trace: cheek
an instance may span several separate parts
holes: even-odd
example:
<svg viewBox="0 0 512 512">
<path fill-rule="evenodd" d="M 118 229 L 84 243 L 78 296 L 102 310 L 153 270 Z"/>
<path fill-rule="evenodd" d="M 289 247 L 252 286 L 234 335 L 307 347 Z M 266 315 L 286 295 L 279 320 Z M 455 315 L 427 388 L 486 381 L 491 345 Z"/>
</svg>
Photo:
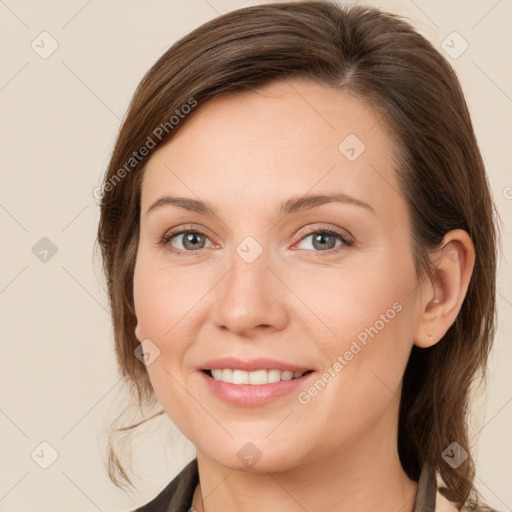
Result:
<svg viewBox="0 0 512 512">
<path fill-rule="evenodd" d="M 327 337 L 317 336 L 316 341 L 325 361 L 323 368 L 326 384 L 304 390 L 300 403 L 311 413 L 303 415 L 304 428 L 314 430 L 320 420 L 328 431 L 328 436 L 334 444 L 356 440 L 385 416 L 390 421 L 390 416 L 384 412 L 398 407 L 401 382 L 412 344 L 410 315 L 412 306 L 411 298 L 406 296 L 409 289 L 397 280 L 394 287 L 383 284 L 379 287 L 374 280 L 374 286 L 367 289 L 354 289 L 354 293 L 338 294 L 344 297 L 341 307 L 328 306 L 337 311 L 332 313 L 330 326 L 337 335 Z M 323 300 L 328 304 L 340 304 L 340 300 L 335 300 L 327 295 Z"/>
<path fill-rule="evenodd" d="M 323 354 L 326 369 L 338 361 L 344 368 L 333 372 L 345 377 L 337 380 L 340 386 L 352 385 L 356 396 L 363 396 L 372 401 L 379 387 L 395 391 L 399 387 L 413 342 L 413 323 L 417 281 L 412 261 L 404 261 L 399 269 L 390 259 L 382 265 L 344 271 L 337 276 L 332 273 L 330 281 L 321 288 L 310 286 L 306 302 L 321 318 L 323 326 L 322 331 L 316 330 L 317 344 Z M 305 287 L 301 293 L 307 294 Z"/>
<path fill-rule="evenodd" d="M 187 324 L 187 312 L 192 308 L 187 304 L 192 301 L 190 285 L 185 291 L 185 282 L 173 280 L 171 272 L 167 269 L 157 267 L 146 259 L 144 254 L 139 254 L 134 275 L 134 300 L 137 323 L 136 335 L 138 340 L 151 351 L 158 354 L 146 368 L 153 389 L 160 403 L 176 426 L 183 431 L 188 432 L 190 428 L 189 419 L 194 417 L 194 411 L 190 410 L 190 397 L 185 391 L 181 369 L 187 350 L 187 336 L 183 335 Z"/>
<path fill-rule="evenodd" d="M 399 268 L 389 259 L 375 257 L 370 265 L 358 264 L 357 268 L 348 266 L 337 269 L 301 275 L 299 279 L 290 275 L 288 279 L 294 282 L 294 292 L 307 307 L 302 316 L 305 326 L 324 337 L 326 346 L 343 347 L 345 342 L 358 338 L 363 343 L 368 340 L 376 338 L 388 338 L 385 334 L 404 329 L 403 319 L 409 317 L 411 307 L 417 282 L 412 262 L 404 261 Z M 397 336 L 397 342 L 405 337 Z"/>
<path fill-rule="evenodd" d="M 156 258 L 143 249 L 138 254 L 134 275 L 134 301 L 137 324 L 136 334 L 139 341 L 148 340 L 155 346 L 159 356 L 146 368 L 155 392 L 167 411 L 179 411 L 181 404 L 188 402 L 191 397 L 183 393 L 182 388 L 187 375 L 198 361 L 190 359 L 190 347 L 197 337 L 204 320 L 205 294 L 213 285 L 206 275 L 202 275 L 190 267 L 171 268 L 168 263 Z"/>
<path fill-rule="evenodd" d="M 191 311 L 204 294 L 203 286 L 198 286 L 199 281 L 197 274 L 187 268 L 173 269 L 167 264 L 156 261 L 141 251 L 136 264 L 134 276 L 134 302 L 138 325 L 138 332 L 141 337 L 153 339 L 158 344 L 172 340 L 175 347 L 176 333 L 183 330 L 184 326 L 188 325 Z"/>
</svg>

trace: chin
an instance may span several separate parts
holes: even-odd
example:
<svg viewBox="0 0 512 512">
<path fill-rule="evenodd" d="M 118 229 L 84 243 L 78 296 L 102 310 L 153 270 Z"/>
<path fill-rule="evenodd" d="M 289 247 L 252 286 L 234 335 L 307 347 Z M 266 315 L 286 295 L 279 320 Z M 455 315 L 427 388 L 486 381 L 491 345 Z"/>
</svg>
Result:
<svg viewBox="0 0 512 512">
<path fill-rule="evenodd" d="M 212 452 L 199 450 L 197 451 L 212 459 L 218 464 L 229 469 L 239 471 L 245 471 L 255 473 L 262 473 L 286 471 L 304 463 L 304 459 L 297 451 L 296 447 L 292 446 L 286 448 L 282 446 L 278 449 L 271 443 L 268 440 L 264 443 L 256 443 L 249 441 L 242 443 L 233 443 L 225 449 Z M 235 449 L 233 444 L 237 444 Z"/>
</svg>

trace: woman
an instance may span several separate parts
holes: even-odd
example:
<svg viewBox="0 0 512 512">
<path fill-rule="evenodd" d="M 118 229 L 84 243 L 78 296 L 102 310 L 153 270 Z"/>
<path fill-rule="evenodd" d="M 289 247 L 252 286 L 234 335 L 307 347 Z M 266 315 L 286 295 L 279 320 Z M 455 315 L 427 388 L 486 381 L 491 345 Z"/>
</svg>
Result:
<svg viewBox="0 0 512 512">
<path fill-rule="evenodd" d="M 196 448 L 197 457 L 141 511 L 319 510 L 412 511 L 486 510 L 473 484 L 475 469 L 466 425 L 470 385 L 478 371 L 484 376 L 494 331 L 497 230 L 488 182 L 462 92 L 454 72 L 437 50 L 402 19 L 375 9 L 306 1 L 254 6 L 233 11 L 204 24 L 173 45 L 148 72 L 136 91 L 119 134 L 103 184 L 98 240 L 102 250 L 115 332 L 116 353 L 122 373 L 136 392 L 139 405 L 159 402 L 163 410 Z M 112 447 L 109 470 L 113 482 L 130 481 Z M 437 488 L 436 473 L 445 486 Z"/>
</svg>

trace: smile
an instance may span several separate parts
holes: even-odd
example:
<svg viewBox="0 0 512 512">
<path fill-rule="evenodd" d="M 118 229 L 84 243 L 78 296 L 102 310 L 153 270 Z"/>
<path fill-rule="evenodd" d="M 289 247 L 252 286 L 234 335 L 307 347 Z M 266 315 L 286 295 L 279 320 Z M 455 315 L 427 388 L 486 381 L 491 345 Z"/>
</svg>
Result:
<svg viewBox="0 0 512 512">
<path fill-rule="evenodd" d="M 284 381 L 288 381 L 302 377 L 303 375 L 312 371 L 300 372 L 283 371 L 278 369 L 271 369 L 269 370 L 263 369 L 252 371 L 248 371 L 236 369 L 217 369 L 205 370 L 208 375 L 217 381 L 238 385 L 246 384 L 255 385 L 262 385 Z"/>
<path fill-rule="evenodd" d="M 202 383 L 210 393 L 229 405 L 247 408 L 260 407 L 279 399 L 285 399 L 286 396 L 295 395 L 315 378 L 316 373 L 313 369 L 302 372 L 281 371 L 277 369 L 248 371 L 236 369 L 217 369 L 203 369 L 197 372 Z"/>
</svg>

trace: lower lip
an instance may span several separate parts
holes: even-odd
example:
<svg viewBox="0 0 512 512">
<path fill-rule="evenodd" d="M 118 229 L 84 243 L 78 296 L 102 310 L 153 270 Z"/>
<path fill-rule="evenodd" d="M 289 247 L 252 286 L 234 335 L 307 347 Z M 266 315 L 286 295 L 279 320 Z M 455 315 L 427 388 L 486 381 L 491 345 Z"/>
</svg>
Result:
<svg viewBox="0 0 512 512">
<path fill-rule="evenodd" d="M 203 371 L 199 371 L 202 378 L 211 392 L 224 401 L 230 404 L 242 407 L 255 407 L 262 406 L 298 390 L 306 384 L 316 373 L 312 372 L 299 378 L 260 385 L 242 384 L 234 384 L 216 380 Z"/>
</svg>

